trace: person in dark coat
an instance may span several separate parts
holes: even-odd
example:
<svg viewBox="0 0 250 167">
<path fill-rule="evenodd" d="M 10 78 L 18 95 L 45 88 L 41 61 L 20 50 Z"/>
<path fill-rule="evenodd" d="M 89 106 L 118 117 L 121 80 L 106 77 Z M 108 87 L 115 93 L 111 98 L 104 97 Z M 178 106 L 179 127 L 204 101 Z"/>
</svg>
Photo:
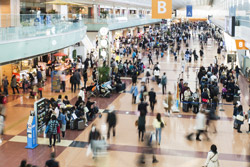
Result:
<svg viewBox="0 0 250 167">
<path fill-rule="evenodd" d="M 19 93 L 19 92 L 17 84 L 17 80 L 15 75 L 13 75 L 11 81 L 11 85 L 13 92 L 13 94 L 15 94 L 15 90 L 16 88 L 18 95 Z"/>
<path fill-rule="evenodd" d="M 71 88 L 71 92 L 75 91 L 74 92 L 75 94 L 76 90 L 76 86 L 77 82 L 76 78 L 74 74 L 72 74 L 72 76 L 70 78 Z"/>
<path fill-rule="evenodd" d="M 115 129 L 117 122 L 117 120 L 115 112 L 112 110 L 110 110 L 107 117 L 108 128 L 108 132 L 107 137 L 109 140 L 110 136 L 110 131 L 112 127 L 113 129 L 113 136 L 115 136 Z"/>
<path fill-rule="evenodd" d="M 156 93 L 154 92 L 154 88 L 151 88 L 151 92 L 150 90 L 148 94 L 149 94 L 149 99 L 151 111 L 154 112 L 154 106 L 156 102 Z"/>
<path fill-rule="evenodd" d="M 96 125 L 94 124 L 93 123 L 91 130 L 89 134 L 89 138 L 88 143 L 91 143 L 92 140 L 100 140 L 101 139 L 101 135 L 100 132 L 96 129 Z"/>
<path fill-rule="evenodd" d="M 83 76 L 84 82 L 84 88 L 86 88 L 86 84 L 88 80 L 87 70 L 84 70 Z"/>
<path fill-rule="evenodd" d="M 146 102 L 144 102 L 143 98 L 141 98 L 141 102 L 138 106 L 138 111 L 140 111 L 140 115 L 142 116 L 146 116 L 147 114 L 147 109 L 148 103 Z"/>
<path fill-rule="evenodd" d="M 146 124 L 145 116 L 139 116 L 138 121 L 138 128 L 139 140 L 139 142 L 141 138 L 141 141 L 144 141 L 145 123 Z"/>
<path fill-rule="evenodd" d="M 237 116 L 236 116 L 237 130 L 238 133 L 242 133 L 243 132 L 239 129 L 241 129 L 241 125 L 242 125 L 244 120 L 242 121 L 237 119 Z M 238 108 L 237 115 L 238 115 L 244 116 L 243 111 L 242 105 L 241 104 Z"/>
<path fill-rule="evenodd" d="M 137 82 L 137 75 L 135 71 L 132 76 L 132 83 L 134 86 Z"/>
<path fill-rule="evenodd" d="M 77 70 L 79 71 L 76 71 L 73 75 L 76 81 L 76 84 L 78 85 L 78 89 L 79 91 L 79 87 L 81 80 L 80 69 Z"/>
</svg>

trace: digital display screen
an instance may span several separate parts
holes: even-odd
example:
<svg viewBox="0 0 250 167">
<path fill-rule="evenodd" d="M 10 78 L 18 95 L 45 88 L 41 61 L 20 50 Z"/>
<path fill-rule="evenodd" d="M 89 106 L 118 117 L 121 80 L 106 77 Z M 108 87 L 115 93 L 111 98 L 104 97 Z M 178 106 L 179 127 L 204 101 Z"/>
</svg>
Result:
<svg viewBox="0 0 250 167">
<path fill-rule="evenodd" d="M 225 17 L 225 32 L 226 32 L 230 35 L 234 37 L 235 35 L 235 18 L 233 15 L 232 17 L 228 16 L 229 17 Z"/>
</svg>

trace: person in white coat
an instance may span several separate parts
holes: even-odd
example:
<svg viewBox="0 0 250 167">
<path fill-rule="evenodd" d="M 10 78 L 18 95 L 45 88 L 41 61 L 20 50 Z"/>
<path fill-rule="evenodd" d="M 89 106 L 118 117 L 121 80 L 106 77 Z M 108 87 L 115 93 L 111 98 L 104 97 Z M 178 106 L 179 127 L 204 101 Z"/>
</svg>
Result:
<svg viewBox="0 0 250 167">
<path fill-rule="evenodd" d="M 221 166 L 219 164 L 218 158 L 218 154 L 216 145 L 211 145 L 211 149 L 208 153 L 206 162 L 205 163 L 204 167 L 217 167 Z"/>
<path fill-rule="evenodd" d="M 78 96 L 79 98 L 80 96 L 85 103 L 85 93 L 84 89 L 86 88 L 82 87 L 84 88 L 81 88 L 80 93 L 79 91 Z"/>
<path fill-rule="evenodd" d="M 154 71 L 155 81 L 156 79 L 157 84 L 159 84 L 160 71 L 157 67 Z"/>
<path fill-rule="evenodd" d="M 197 141 L 201 141 L 200 136 L 201 133 L 203 133 L 206 137 L 208 141 L 209 139 L 205 130 L 206 130 L 206 122 L 207 118 L 206 120 L 205 110 L 203 109 L 197 114 L 196 119 L 196 124 L 195 128 L 197 131 L 196 135 L 196 139 Z M 193 137 L 194 133 L 192 133 L 187 136 L 186 137 L 187 139 L 191 141 L 192 139 L 192 135 Z"/>
<path fill-rule="evenodd" d="M 185 70 L 185 66 L 186 62 L 185 62 L 184 58 L 182 58 L 181 64 L 182 70 L 182 74 Z"/>
<path fill-rule="evenodd" d="M 197 141 L 201 141 L 200 136 L 201 133 L 203 133 L 206 137 L 208 141 L 209 139 L 206 132 L 205 133 L 206 128 L 206 124 L 207 118 L 206 120 L 205 110 L 203 109 L 197 114 L 196 119 L 196 131 L 197 129 L 196 139 Z"/>
</svg>

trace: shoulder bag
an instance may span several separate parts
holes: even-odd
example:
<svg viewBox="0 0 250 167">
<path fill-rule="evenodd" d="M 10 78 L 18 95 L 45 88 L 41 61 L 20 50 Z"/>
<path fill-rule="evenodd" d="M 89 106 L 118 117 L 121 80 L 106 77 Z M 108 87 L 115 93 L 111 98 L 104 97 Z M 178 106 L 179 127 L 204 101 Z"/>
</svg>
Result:
<svg viewBox="0 0 250 167">
<path fill-rule="evenodd" d="M 243 122 L 244 120 L 244 116 L 243 116 L 239 114 L 238 114 L 236 118 L 237 120 Z"/>
</svg>

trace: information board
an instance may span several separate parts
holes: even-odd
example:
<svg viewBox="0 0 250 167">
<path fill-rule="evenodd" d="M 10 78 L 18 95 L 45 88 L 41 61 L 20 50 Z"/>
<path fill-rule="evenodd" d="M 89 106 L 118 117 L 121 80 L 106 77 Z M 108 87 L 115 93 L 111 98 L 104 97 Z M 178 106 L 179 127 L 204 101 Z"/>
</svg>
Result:
<svg viewBox="0 0 250 167">
<path fill-rule="evenodd" d="M 41 134 L 44 130 L 45 126 L 45 122 L 46 124 L 44 117 L 45 119 L 46 111 L 46 105 L 45 100 L 47 99 L 44 98 L 40 99 L 41 100 L 35 102 L 34 104 L 35 114 L 37 122 L 37 134 Z"/>
</svg>

